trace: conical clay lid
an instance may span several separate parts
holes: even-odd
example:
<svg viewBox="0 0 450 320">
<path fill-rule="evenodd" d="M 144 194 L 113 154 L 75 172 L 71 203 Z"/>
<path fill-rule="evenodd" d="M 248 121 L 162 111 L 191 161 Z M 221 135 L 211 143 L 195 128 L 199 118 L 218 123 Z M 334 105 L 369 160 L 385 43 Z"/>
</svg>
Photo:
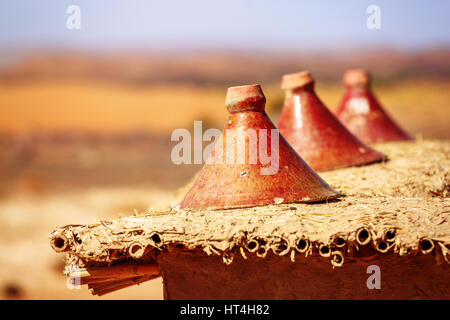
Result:
<svg viewBox="0 0 450 320">
<path fill-rule="evenodd" d="M 372 163 L 382 160 L 385 156 L 366 145 L 345 128 L 339 121 L 328 109 L 317 96 L 314 89 L 314 81 L 310 73 L 306 71 L 283 76 L 281 86 L 286 92 L 284 104 L 278 126 L 281 133 L 305 161 L 316 171 L 324 171 L 339 168 Z"/>
<path fill-rule="evenodd" d="M 221 209 L 259 206 L 273 204 L 299 202 L 314 202 L 337 198 L 342 195 L 335 191 L 310 168 L 280 134 L 265 112 L 265 98 L 259 84 L 228 88 L 226 103 L 229 114 L 228 121 L 207 162 L 203 167 L 194 183 L 181 202 L 180 209 L 204 209 L 208 208 Z"/>
<path fill-rule="evenodd" d="M 344 83 L 347 89 L 345 96 L 336 114 L 339 120 L 354 134 L 363 141 L 367 143 L 395 141 L 412 140 L 410 136 L 398 126 L 398 124 L 393 120 L 376 99 L 371 89 L 371 78 L 367 71 L 359 69 L 349 70 L 344 74 Z"/>
</svg>

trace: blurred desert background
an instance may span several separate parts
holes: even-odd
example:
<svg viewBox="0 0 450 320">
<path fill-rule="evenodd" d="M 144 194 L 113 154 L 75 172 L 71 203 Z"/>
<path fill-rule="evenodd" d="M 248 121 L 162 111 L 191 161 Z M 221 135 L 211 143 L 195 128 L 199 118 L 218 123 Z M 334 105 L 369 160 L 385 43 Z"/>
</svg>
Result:
<svg viewBox="0 0 450 320">
<path fill-rule="evenodd" d="M 227 46 L 225 36 L 221 46 L 176 46 L 178 40 L 173 40 L 172 47 L 144 48 L 119 43 L 114 47 L 98 44 L 83 45 L 77 42 L 60 45 L 56 36 L 51 44 L 36 42 L 36 32 L 28 21 L 26 32 L 16 32 L 17 37 L 25 39 L 21 46 L 12 40 L 0 41 L 0 299 L 162 299 L 162 283 L 159 279 L 101 297 L 93 297 L 87 289 L 69 290 L 63 275 L 64 255 L 53 253 L 47 236 L 55 227 L 70 224 L 86 224 L 169 205 L 175 192 L 189 181 L 201 167 L 197 165 L 173 165 L 169 154 L 176 142 L 171 142 L 171 132 L 179 127 L 193 130 L 193 120 L 203 120 L 203 128 L 222 128 L 226 122 L 225 96 L 227 87 L 252 83 L 261 83 L 267 99 L 267 112 L 276 124 L 283 102 L 283 93 L 279 87 L 281 74 L 309 70 L 315 75 L 317 93 L 332 111 L 336 109 L 344 93 L 341 78 L 345 69 L 364 67 L 373 73 L 375 94 L 392 116 L 410 133 L 420 139 L 450 139 L 450 37 L 447 30 L 443 37 L 427 44 L 413 39 L 409 45 L 397 45 L 395 37 L 391 39 L 385 34 L 373 45 L 364 45 L 367 35 L 358 34 L 351 39 L 352 46 L 302 48 L 300 36 L 296 47 L 284 46 L 269 39 L 274 47 L 255 48 L 251 43 Z M 18 24 L 3 19 L 0 25 L 14 31 Z M 62 4 L 62 32 L 71 35 L 64 28 L 65 8 Z M 207 43 L 209 38 L 204 35 L 198 41 Z M 362 29 L 365 17 L 364 4 L 362 8 Z M 33 41 L 26 43 L 28 31 Z M 343 28 L 342 37 L 351 32 Z M 45 35 L 50 39 L 52 34 L 49 30 Z M 81 8 L 88 3 L 81 1 Z"/>
</svg>

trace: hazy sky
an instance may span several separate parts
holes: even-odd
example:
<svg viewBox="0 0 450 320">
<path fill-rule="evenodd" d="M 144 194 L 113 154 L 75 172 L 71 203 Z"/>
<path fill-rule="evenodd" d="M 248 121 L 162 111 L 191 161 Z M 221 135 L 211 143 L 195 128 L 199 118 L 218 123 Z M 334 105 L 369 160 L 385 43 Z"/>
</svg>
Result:
<svg viewBox="0 0 450 320">
<path fill-rule="evenodd" d="M 343 48 L 345 44 L 355 47 L 382 45 L 409 48 L 450 44 L 450 0 L 421 1 L 417 0 L 351 0 L 311 0 L 307 1 L 299 0 L 226 0 L 222 1 L 206 0 L 165 1 L 137 0 L 0 0 L 0 48 L 10 48 L 19 46 L 49 46 L 101 48 L 127 48 L 144 47 L 160 49 L 168 49 L 180 47 L 223 48 L 239 48 L 243 49 L 260 48 Z M 81 8 L 81 30 L 69 30 L 66 26 L 67 15 L 66 10 L 71 3 Z M 369 30 L 366 26 L 367 15 L 366 10 L 371 3 L 381 8 L 381 30 Z"/>
</svg>

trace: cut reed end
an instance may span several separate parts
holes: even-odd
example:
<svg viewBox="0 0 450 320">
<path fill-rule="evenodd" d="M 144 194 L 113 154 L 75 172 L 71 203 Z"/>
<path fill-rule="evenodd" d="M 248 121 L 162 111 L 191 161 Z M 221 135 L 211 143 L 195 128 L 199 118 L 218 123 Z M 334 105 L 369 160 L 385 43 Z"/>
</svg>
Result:
<svg viewBox="0 0 450 320">
<path fill-rule="evenodd" d="M 320 256 L 325 257 L 330 257 L 331 253 L 330 247 L 327 245 L 323 245 L 322 243 L 319 248 L 319 252 Z"/>
<path fill-rule="evenodd" d="M 425 254 L 431 253 L 434 250 L 435 246 L 434 242 L 430 239 L 426 238 L 422 238 L 419 244 L 419 247 L 422 253 Z"/>
<path fill-rule="evenodd" d="M 334 267 L 341 267 L 344 263 L 344 256 L 341 251 L 336 250 L 336 251 L 331 252 L 331 263 L 333 266 Z"/>
<path fill-rule="evenodd" d="M 359 245 L 367 245 L 371 240 L 371 236 L 369 230 L 365 228 L 361 228 L 357 230 L 356 235 L 356 240 Z"/>
<path fill-rule="evenodd" d="M 51 238 L 50 243 L 51 247 L 57 252 L 63 252 L 67 250 L 68 248 L 69 243 L 68 238 L 61 234 L 56 234 L 58 235 L 55 235 Z"/>
</svg>

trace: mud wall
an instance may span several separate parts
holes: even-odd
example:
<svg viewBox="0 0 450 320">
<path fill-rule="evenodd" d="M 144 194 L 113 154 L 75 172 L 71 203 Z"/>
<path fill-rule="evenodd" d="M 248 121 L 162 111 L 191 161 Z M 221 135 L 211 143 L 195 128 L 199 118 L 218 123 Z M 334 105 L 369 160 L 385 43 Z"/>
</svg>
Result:
<svg viewBox="0 0 450 320">
<path fill-rule="evenodd" d="M 431 254 L 400 257 L 392 254 L 382 254 L 367 260 L 355 259 L 346 261 L 342 267 L 333 269 L 328 259 L 318 256 L 296 256 L 296 261 L 292 262 L 287 256 L 275 256 L 271 252 L 263 259 L 251 254 L 245 259 L 236 251 L 234 261 L 229 265 L 224 264 L 221 256 L 209 256 L 200 250 L 188 251 L 176 248 L 173 252 L 159 254 L 158 261 L 163 277 L 165 299 L 334 299 L 450 299 L 450 266 L 438 255 Z M 366 273 L 369 265 L 378 265 L 381 271 L 381 289 L 368 289 L 367 280 L 373 273 Z"/>
</svg>

